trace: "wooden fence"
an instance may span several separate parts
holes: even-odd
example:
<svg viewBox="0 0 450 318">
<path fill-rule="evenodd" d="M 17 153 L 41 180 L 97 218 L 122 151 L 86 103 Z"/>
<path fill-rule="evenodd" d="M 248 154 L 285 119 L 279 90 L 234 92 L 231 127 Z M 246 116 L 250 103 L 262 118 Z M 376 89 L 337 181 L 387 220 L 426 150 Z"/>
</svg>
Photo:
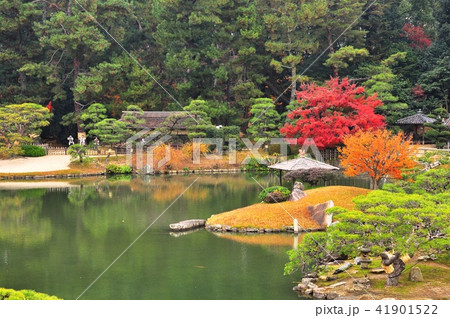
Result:
<svg viewBox="0 0 450 318">
<path fill-rule="evenodd" d="M 334 165 L 338 165 L 340 160 L 339 159 L 339 153 L 337 149 L 323 149 L 325 150 L 320 150 L 320 154 L 322 155 L 323 160 L 327 163 Z"/>
<path fill-rule="evenodd" d="M 68 147 L 52 147 L 47 144 L 36 144 L 36 146 L 39 146 L 45 149 L 47 155 L 67 155 Z M 102 148 L 98 149 L 100 150 L 91 149 L 87 149 L 86 155 L 88 156 L 105 155 L 106 155 L 107 150 Z M 123 153 L 127 153 L 125 148 Z"/>
</svg>

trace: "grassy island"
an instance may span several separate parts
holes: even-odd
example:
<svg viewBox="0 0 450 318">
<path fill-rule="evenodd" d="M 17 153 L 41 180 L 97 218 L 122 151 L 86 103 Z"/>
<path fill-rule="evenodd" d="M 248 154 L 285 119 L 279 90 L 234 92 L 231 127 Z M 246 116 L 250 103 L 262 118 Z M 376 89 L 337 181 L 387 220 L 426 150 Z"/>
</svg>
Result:
<svg viewBox="0 0 450 318">
<path fill-rule="evenodd" d="M 215 215 L 207 220 L 207 224 L 212 225 L 220 224 L 233 227 L 244 227 L 263 228 L 280 229 L 287 226 L 292 226 L 293 221 L 289 214 L 298 219 L 300 227 L 304 229 L 316 229 L 320 227 L 310 216 L 307 210 L 308 206 L 319 204 L 331 200 L 338 206 L 350 209 L 354 208 L 352 198 L 362 195 L 367 194 L 369 190 L 360 188 L 343 186 L 332 186 L 308 190 L 306 190 L 307 196 L 296 202 L 286 202 L 269 204 L 265 203 L 260 203 Z"/>
</svg>

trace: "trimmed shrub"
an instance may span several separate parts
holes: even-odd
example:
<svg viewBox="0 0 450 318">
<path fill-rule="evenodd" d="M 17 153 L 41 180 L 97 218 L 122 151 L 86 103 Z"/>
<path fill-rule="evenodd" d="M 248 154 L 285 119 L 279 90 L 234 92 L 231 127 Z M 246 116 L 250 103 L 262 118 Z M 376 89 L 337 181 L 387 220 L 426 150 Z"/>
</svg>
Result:
<svg viewBox="0 0 450 318">
<path fill-rule="evenodd" d="M 261 192 L 258 197 L 261 200 L 267 203 L 271 203 L 282 202 L 286 201 L 291 193 L 291 192 L 288 188 L 280 186 L 274 186 L 266 189 L 262 191 Z"/>
<path fill-rule="evenodd" d="M 39 157 L 47 155 L 45 149 L 39 146 L 31 145 L 22 145 L 21 148 L 22 152 L 22 156 L 29 157 Z"/>
<path fill-rule="evenodd" d="M 118 174 L 131 174 L 132 172 L 132 167 L 131 167 L 127 165 L 120 166 L 113 164 L 109 164 L 106 168 L 107 175 L 108 174 L 113 174 L 111 175 Z"/>
<path fill-rule="evenodd" d="M 60 300 L 60 298 L 43 293 L 40 293 L 33 290 L 23 290 L 17 291 L 13 289 L 10 289 L 0 288 L 0 300 Z"/>
<path fill-rule="evenodd" d="M 423 174 L 417 176 L 416 181 L 411 188 L 417 193 L 429 193 L 433 194 L 442 193 L 446 192 L 450 190 L 450 171 L 446 169 L 435 169 L 427 171 Z"/>
<path fill-rule="evenodd" d="M 120 169 L 122 174 L 131 174 L 132 172 L 132 167 L 128 165 L 123 165 L 125 166 L 121 166 Z"/>
</svg>

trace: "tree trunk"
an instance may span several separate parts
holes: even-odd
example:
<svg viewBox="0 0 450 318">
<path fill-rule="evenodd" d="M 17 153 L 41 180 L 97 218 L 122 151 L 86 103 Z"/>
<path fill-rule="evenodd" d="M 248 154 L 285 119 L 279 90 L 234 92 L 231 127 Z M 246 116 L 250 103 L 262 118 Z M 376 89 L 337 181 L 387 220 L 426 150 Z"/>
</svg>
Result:
<svg viewBox="0 0 450 318">
<path fill-rule="evenodd" d="M 297 83 L 297 78 L 296 67 L 294 66 L 292 66 L 291 81 L 292 81 L 291 90 L 291 95 L 290 102 L 291 104 L 296 100 L 297 96 L 296 97 L 297 93 L 296 87 Z"/>
<path fill-rule="evenodd" d="M 328 39 L 329 49 L 331 54 L 335 53 L 334 46 L 334 42 L 333 37 L 332 30 L 329 26 L 327 29 L 328 33 Z M 333 75 L 335 78 L 338 77 L 338 70 L 336 66 L 337 65 L 333 65 Z"/>
<path fill-rule="evenodd" d="M 390 273 L 389 272 L 388 277 L 386 283 L 387 286 L 397 286 L 399 282 L 399 278 L 401 274 L 405 268 L 405 263 L 401 260 L 400 255 L 400 253 L 397 253 L 392 256 L 388 255 L 389 254 L 385 252 L 380 254 L 380 255 L 382 259 L 382 263 L 384 266 L 388 266 L 393 265 L 394 270 Z"/>
<path fill-rule="evenodd" d="M 23 72 L 19 72 L 19 79 L 21 90 L 21 94 L 24 94 L 25 92 L 27 87 L 26 78 L 25 74 Z"/>
</svg>

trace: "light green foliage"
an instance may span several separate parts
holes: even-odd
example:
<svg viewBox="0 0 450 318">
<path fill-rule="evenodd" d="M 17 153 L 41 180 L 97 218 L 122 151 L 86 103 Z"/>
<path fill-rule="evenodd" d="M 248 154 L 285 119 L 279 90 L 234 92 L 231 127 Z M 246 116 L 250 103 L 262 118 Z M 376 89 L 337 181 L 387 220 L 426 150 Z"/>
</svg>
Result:
<svg viewBox="0 0 450 318">
<path fill-rule="evenodd" d="M 71 145 L 68 149 L 68 151 L 67 153 L 74 159 L 80 158 L 78 159 L 80 160 L 78 161 L 83 162 L 83 159 L 87 152 L 87 147 L 79 144 L 73 144 L 75 145 Z"/>
<path fill-rule="evenodd" d="M 364 76 L 370 77 L 364 84 L 367 94 L 377 94 L 377 97 L 383 101 L 384 105 L 380 107 L 383 113 L 387 117 L 388 125 L 395 125 L 396 121 L 405 115 L 404 111 L 408 109 L 408 104 L 399 101 L 399 97 L 394 96 L 394 83 L 397 79 L 397 75 L 394 74 L 393 69 L 398 63 L 405 60 L 406 56 L 406 52 L 400 52 L 390 56 L 377 65 L 372 65 L 360 68 L 360 73 Z"/>
<path fill-rule="evenodd" d="M 33 290 L 21 290 L 19 291 L 11 289 L 0 288 L 0 300 L 61 300 L 61 299 L 55 296 L 51 296 L 47 294 L 37 292 Z"/>
<path fill-rule="evenodd" d="M 118 174 L 131 174 L 132 172 L 132 167 L 131 167 L 127 165 L 120 166 L 113 164 L 109 164 L 106 168 L 107 175 L 108 174 L 113 174 L 111 175 Z"/>
<path fill-rule="evenodd" d="M 145 124 L 145 119 L 142 118 L 143 112 L 143 110 L 138 106 L 134 105 L 130 105 L 126 108 L 126 112 L 123 118 L 123 121 L 127 124 L 127 128 L 129 131 L 129 135 L 135 134 L 142 125 Z"/>
<path fill-rule="evenodd" d="M 417 177 L 411 188 L 402 191 L 402 182 L 396 190 L 392 185 L 382 190 L 374 191 L 365 196 L 355 198 L 356 209 L 352 211 L 337 207 L 326 211 L 333 214 L 333 219 L 340 222 L 329 227 L 325 233 L 317 236 L 318 240 L 322 240 L 322 245 L 327 251 L 346 255 L 351 258 L 359 255 L 358 247 L 369 246 L 375 256 L 386 248 L 391 248 L 396 252 L 412 254 L 417 252 L 440 253 L 444 252 L 450 248 L 450 200 L 448 171 L 442 170 L 433 170 Z M 289 273 L 308 264 L 312 267 L 317 267 L 321 261 L 313 254 L 321 252 L 319 247 L 313 241 L 308 244 L 300 244 L 298 250 L 290 252 L 290 262 L 286 265 L 285 272 Z M 309 256 L 313 257 L 313 261 L 299 257 Z M 316 234 L 311 234 L 311 239 L 316 238 Z M 424 187 L 430 192 L 424 191 Z"/>
<path fill-rule="evenodd" d="M 333 67 L 337 70 L 345 69 L 349 67 L 349 63 L 354 63 L 360 58 L 369 56 L 369 53 L 367 49 L 357 49 L 352 46 L 344 46 L 334 53 L 331 53 L 328 58 L 324 65 L 329 67 Z"/>
<path fill-rule="evenodd" d="M 22 104 L 18 104 L 8 105 L 4 107 L 0 107 L 0 156 L 7 157 L 13 155 L 21 154 L 20 145 L 26 143 L 31 143 L 35 138 L 39 136 L 41 132 L 41 128 L 50 125 L 49 121 L 52 116 L 48 109 L 37 104 L 31 103 L 26 103 Z"/>
<path fill-rule="evenodd" d="M 95 124 L 94 128 L 90 132 L 91 135 L 99 138 L 99 140 L 105 144 L 112 146 L 119 143 L 126 141 L 130 135 L 130 131 L 126 122 L 114 119 L 115 118 L 107 118 Z"/>
<path fill-rule="evenodd" d="M 105 106 L 99 103 L 95 103 L 91 105 L 81 114 L 80 118 L 82 121 L 81 127 L 82 127 L 89 133 L 90 130 L 94 129 L 96 123 L 100 122 L 101 121 L 106 118 L 107 118 L 107 110 Z"/>
<path fill-rule="evenodd" d="M 450 170 L 446 169 L 432 169 L 423 174 L 418 175 L 415 182 L 412 185 L 412 190 L 416 193 L 427 194 L 425 193 L 434 194 L 442 193 L 450 191 Z"/>
<path fill-rule="evenodd" d="M 215 128 L 211 123 L 211 119 L 209 115 L 210 111 L 210 107 L 207 101 L 201 100 L 192 100 L 189 105 L 184 107 L 184 109 L 189 115 L 185 122 L 187 126 L 189 131 L 188 136 L 190 139 L 195 138 L 203 138 L 207 137 L 207 130 Z"/>
<path fill-rule="evenodd" d="M 250 124 L 247 132 L 256 142 L 262 139 L 266 141 L 273 137 L 279 136 L 279 129 L 281 117 L 279 113 L 278 113 L 272 100 L 268 98 L 259 98 L 255 99 L 251 108 L 250 112 L 252 116 L 250 120 Z"/>
</svg>

